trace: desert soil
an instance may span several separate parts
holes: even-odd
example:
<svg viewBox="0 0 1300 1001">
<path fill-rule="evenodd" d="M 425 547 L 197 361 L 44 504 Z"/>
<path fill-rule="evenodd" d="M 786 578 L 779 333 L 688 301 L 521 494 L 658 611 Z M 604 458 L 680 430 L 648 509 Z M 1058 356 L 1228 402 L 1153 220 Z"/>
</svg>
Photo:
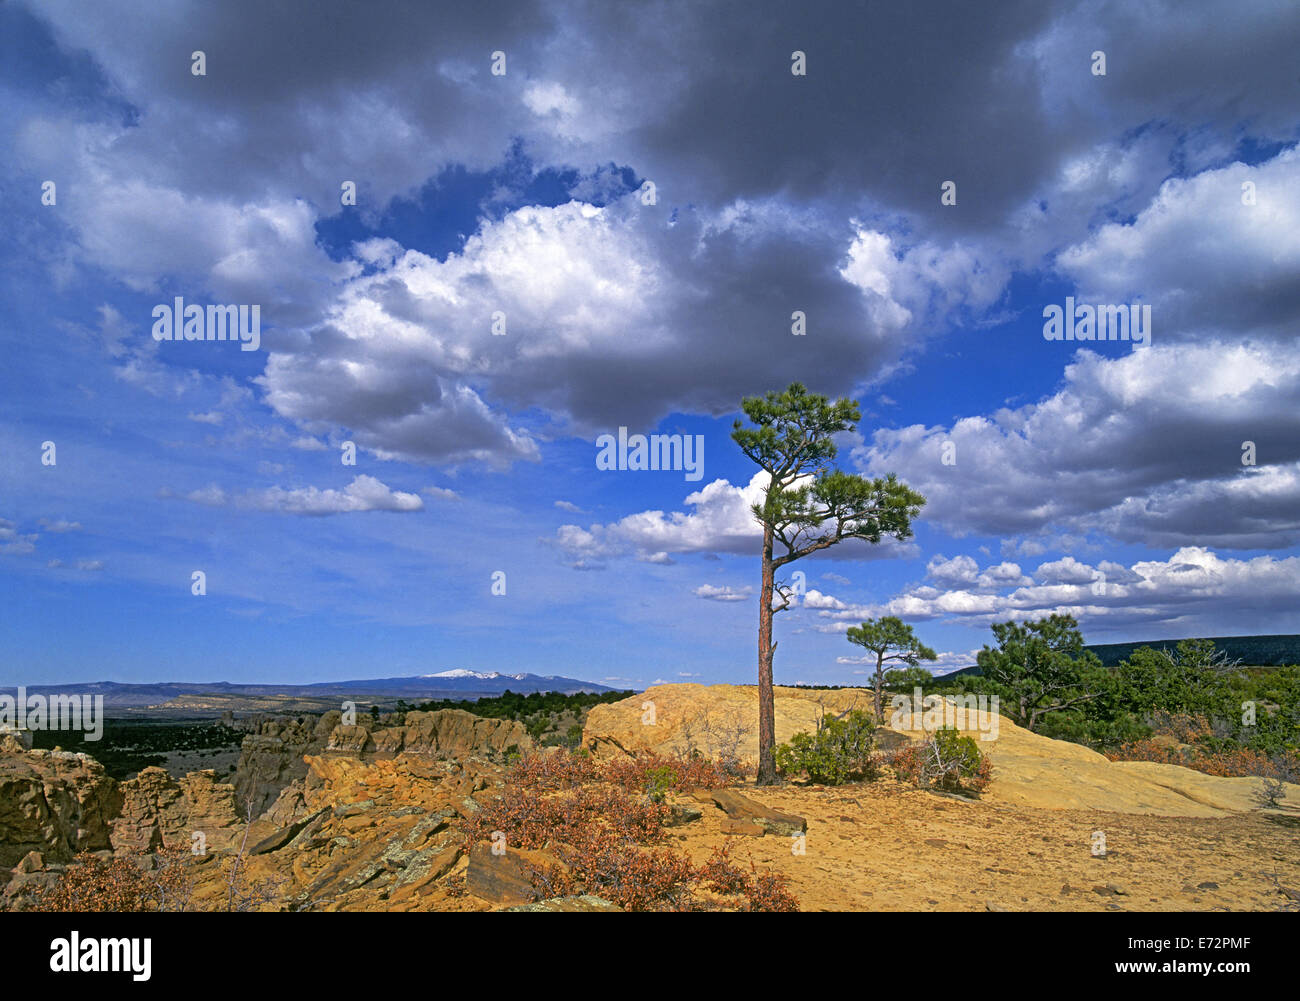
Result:
<svg viewBox="0 0 1300 1001">
<path fill-rule="evenodd" d="M 739 837 L 732 857 L 785 873 L 804 910 L 938 911 L 943 910 L 1127 910 L 1144 911 L 1277 910 L 1293 903 L 1274 884 L 1300 891 L 1300 818 L 1256 813 L 1216 818 L 1169 817 L 1084 810 L 1050 810 L 984 801 L 964 802 L 887 781 L 867 786 L 747 789 L 745 794 L 767 805 L 808 819 L 805 855 L 792 853 L 793 839 Z M 706 807 L 703 819 L 682 829 L 680 845 L 701 862 L 721 840 L 722 811 Z M 1093 856 L 1095 831 L 1105 832 L 1106 856 Z"/>
</svg>

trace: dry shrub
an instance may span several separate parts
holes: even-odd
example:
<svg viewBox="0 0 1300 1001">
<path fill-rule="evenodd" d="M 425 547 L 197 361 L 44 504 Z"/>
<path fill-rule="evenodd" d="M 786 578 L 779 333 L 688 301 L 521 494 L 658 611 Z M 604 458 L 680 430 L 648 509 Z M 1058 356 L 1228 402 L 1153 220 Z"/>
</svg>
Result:
<svg viewBox="0 0 1300 1001">
<path fill-rule="evenodd" d="M 222 868 L 229 868 L 228 891 L 221 899 L 199 907 L 194 900 L 195 881 L 192 867 L 195 859 L 190 850 L 180 847 L 162 847 L 150 854 L 102 858 L 89 852 L 78 855 L 51 885 L 31 890 L 31 909 L 35 911 L 68 912 L 179 912 L 201 910 L 254 911 L 276 903 L 285 882 L 281 877 L 255 881 L 238 868 L 240 855 L 223 860 Z"/>
<path fill-rule="evenodd" d="M 730 784 L 733 779 L 725 766 L 701 757 L 663 757 L 653 752 L 631 758 L 616 758 L 606 763 L 601 774 L 602 778 L 629 791 L 638 792 L 667 791 L 688 792 L 700 789 L 714 789 Z"/>
<path fill-rule="evenodd" d="M 629 910 L 797 910 L 797 903 L 780 875 L 740 870 L 730 863 L 726 848 L 720 849 L 702 866 L 695 866 L 688 857 L 661 844 L 671 807 L 651 797 L 659 789 L 685 790 L 725 785 L 725 773 L 715 764 L 696 758 L 669 758 L 653 755 L 596 765 L 579 755 L 528 755 L 515 764 L 504 790 L 461 824 L 467 847 L 490 838 L 494 831 L 505 832 L 507 844 L 524 849 L 548 848 L 563 864 L 529 867 L 537 899 L 584 893 L 596 894 Z"/>
<path fill-rule="evenodd" d="M 581 787 L 540 796 L 536 789 L 507 787 L 499 797 L 489 800 L 462 825 L 468 848 L 478 841 L 490 839 L 493 830 L 505 832 L 509 844 L 526 849 L 540 848 L 552 841 L 577 842 L 603 828 L 618 833 L 627 841 L 654 842 L 662 838 L 662 828 L 671 811 L 665 804 L 632 798 L 620 790 L 606 787 Z"/>
<path fill-rule="evenodd" d="M 798 911 L 798 900 L 787 890 L 788 880 L 783 874 L 759 871 L 750 857 L 748 874 L 730 861 L 732 843 L 728 842 L 716 850 L 698 871 L 699 880 L 710 892 L 726 897 L 739 896 L 738 909 L 748 911 L 779 912 Z"/>
<path fill-rule="evenodd" d="M 1177 713 L 1158 710 L 1151 715 L 1151 722 L 1155 735 L 1170 738 L 1185 744 L 1193 744 L 1213 736 L 1213 728 L 1209 719 L 1203 715 L 1187 713 Z"/>
<path fill-rule="evenodd" d="M 1256 802 L 1262 807 L 1268 809 L 1277 809 L 1282 807 L 1282 802 L 1286 797 L 1287 793 L 1284 781 L 1277 778 L 1265 778 L 1255 794 Z"/>
<path fill-rule="evenodd" d="M 1126 743 L 1105 754 L 1111 761 L 1140 761 L 1179 765 L 1216 777 L 1255 777 L 1288 780 L 1300 773 L 1300 756 L 1293 751 L 1274 756 L 1258 750 L 1238 747 L 1226 750 L 1216 750 L 1198 743 L 1213 737 L 1213 726 L 1205 717 L 1191 714 L 1156 712 L 1151 718 L 1154 732 L 1151 736 Z M 1183 746 L 1173 746 L 1170 741 L 1175 741 Z"/>
<path fill-rule="evenodd" d="M 564 790 L 605 781 L 631 792 L 649 792 L 655 789 L 685 792 L 703 788 L 717 788 L 732 783 L 732 773 L 720 763 L 698 756 L 664 756 L 651 752 L 635 757 L 616 758 L 602 763 L 581 752 L 527 753 L 522 755 L 511 767 L 506 776 L 506 785 L 538 791 Z"/>
<path fill-rule="evenodd" d="M 570 752 L 548 753 L 526 752 L 513 764 L 507 774 L 507 781 L 509 785 L 539 790 L 565 789 L 590 783 L 599 777 L 600 765 L 588 755 Z"/>
<path fill-rule="evenodd" d="M 1283 778 L 1300 770 L 1300 757 L 1293 753 L 1271 756 L 1264 752 L 1246 748 L 1212 752 L 1193 747 L 1189 749 L 1180 749 L 1161 742 L 1154 738 L 1144 739 L 1127 743 L 1106 755 L 1111 761 L 1144 761 L 1178 765 L 1217 777 L 1250 777 Z"/>
<path fill-rule="evenodd" d="M 732 781 L 744 780 L 756 770 L 742 761 L 740 748 L 754 728 L 752 723 L 737 715 L 717 719 L 701 708 L 695 715 L 681 719 L 672 746 L 676 759 L 693 759 L 702 758 L 716 763 L 716 767 Z"/>
<path fill-rule="evenodd" d="M 902 748 L 893 754 L 889 762 L 900 779 L 923 788 L 936 788 L 947 792 L 980 794 L 991 782 L 992 764 L 988 756 L 979 751 L 978 745 L 973 738 L 962 735 L 954 729 L 941 729 L 923 742 Z"/>
<path fill-rule="evenodd" d="M 185 911 L 189 906 L 193 890 L 189 852 L 179 848 L 162 848 L 152 855 L 103 859 L 92 853 L 79 854 L 53 884 L 32 891 L 31 910 L 41 912 L 132 912 Z"/>
<path fill-rule="evenodd" d="M 541 896 L 563 896 L 578 892 L 593 893 L 630 911 L 704 911 L 708 910 L 771 911 L 798 911 L 798 901 L 788 890 L 784 875 L 758 871 L 751 858 L 749 873 L 730 862 L 730 843 L 719 848 L 699 867 L 685 855 L 669 848 L 643 849 L 630 845 L 610 831 L 602 831 L 578 844 L 556 846 L 564 866 L 532 867 L 532 879 Z"/>
</svg>

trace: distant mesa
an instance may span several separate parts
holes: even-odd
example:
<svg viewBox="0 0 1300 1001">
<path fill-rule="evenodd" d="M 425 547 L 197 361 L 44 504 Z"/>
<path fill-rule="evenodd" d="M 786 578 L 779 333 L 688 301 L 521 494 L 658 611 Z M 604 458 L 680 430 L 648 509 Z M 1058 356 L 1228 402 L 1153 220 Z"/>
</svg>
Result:
<svg viewBox="0 0 1300 1001">
<path fill-rule="evenodd" d="M 1300 634 L 1263 634 L 1207 638 L 1229 658 L 1241 661 L 1242 666 L 1271 667 L 1300 664 Z M 1128 658 L 1139 647 L 1146 646 L 1158 650 L 1167 648 L 1172 652 L 1182 639 L 1168 639 L 1106 644 L 1091 644 L 1087 648 L 1097 655 L 1104 666 L 1111 667 Z"/>
<path fill-rule="evenodd" d="M 1277 667 L 1300 663 L 1300 634 L 1270 634 L 1220 637 L 1206 637 L 1230 659 L 1239 660 L 1243 667 Z M 1084 648 L 1096 655 L 1104 667 L 1115 667 L 1128 658 L 1140 647 L 1149 647 L 1156 650 L 1166 649 L 1173 651 L 1183 639 L 1163 639 L 1104 644 L 1088 644 Z M 982 674 L 979 666 L 971 665 L 942 675 L 945 679 Z"/>
</svg>

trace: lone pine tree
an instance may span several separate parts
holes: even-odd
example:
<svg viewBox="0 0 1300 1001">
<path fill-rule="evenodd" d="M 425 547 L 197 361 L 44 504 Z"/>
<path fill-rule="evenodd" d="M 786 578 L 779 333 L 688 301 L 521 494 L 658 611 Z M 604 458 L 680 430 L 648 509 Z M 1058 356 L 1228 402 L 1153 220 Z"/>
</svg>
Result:
<svg viewBox="0 0 1300 1001">
<path fill-rule="evenodd" d="M 911 525 L 926 500 L 892 475 L 870 480 L 832 467 L 837 450 L 832 436 L 853 431 L 861 418 L 857 403 L 843 398 L 832 404 L 823 396 L 808 393 L 801 383 L 793 383 L 783 392 L 770 391 L 763 397 L 745 397 L 740 406 L 753 426 L 748 428 L 737 418 L 732 436 L 743 452 L 770 476 L 761 502 L 751 508 L 763 531 L 758 645 L 759 669 L 759 785 L 776 782 L 774 716 L 772 623 L 775 613 L 790 608 L 793 587 L 775 576 L 785 565 L 854 537 L 876 545 L 887 535 L 900 540 L 911 538 Z"/>
</svg>

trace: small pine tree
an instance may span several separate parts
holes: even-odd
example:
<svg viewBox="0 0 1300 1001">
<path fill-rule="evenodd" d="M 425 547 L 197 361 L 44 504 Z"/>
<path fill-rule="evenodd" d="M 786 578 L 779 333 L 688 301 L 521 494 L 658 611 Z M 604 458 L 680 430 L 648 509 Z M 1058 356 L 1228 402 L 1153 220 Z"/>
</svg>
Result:
<svg viewBox="0 0 1300 1001">
<path fill-rule="evenodd" d="M 876 663 L 874 677 L 874 708 L 877 725 L 883 724 L 883 706 L 884 664 L 892 662 L 917 667 L 922 660 L 932 661 L 936 659 L 936 652 L 920 642 L 910 627 L 894 616 L 886 616 L 879 619 L 870 619 L 855 627 L 850 627 L 847 632 L 849 642 L 862 647 L 876 655 Z"/>
</svg>

